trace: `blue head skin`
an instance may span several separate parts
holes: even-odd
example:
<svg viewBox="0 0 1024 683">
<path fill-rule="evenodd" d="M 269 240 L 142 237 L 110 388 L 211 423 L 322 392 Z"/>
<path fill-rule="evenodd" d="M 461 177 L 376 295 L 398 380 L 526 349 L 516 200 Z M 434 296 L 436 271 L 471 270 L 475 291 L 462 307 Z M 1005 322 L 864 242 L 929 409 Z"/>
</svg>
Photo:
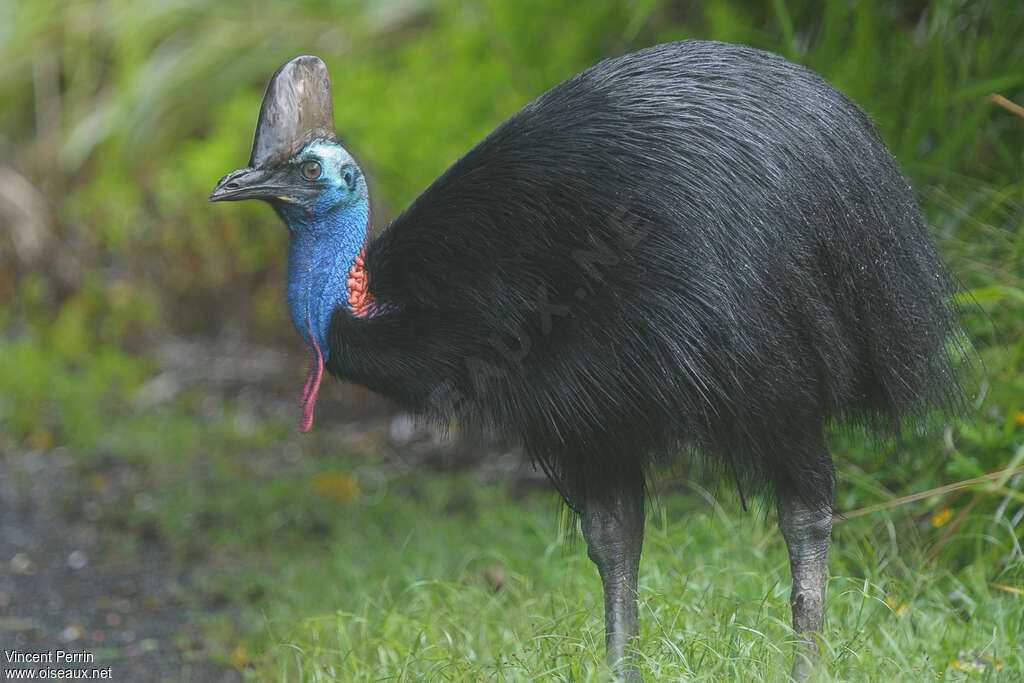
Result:
<svg viewBox="0 0 1024 683">
<path fill-rule="evenodd" d="M 260 199 L 270 202 L 287 225 L 290 235 L 288 298 L 291 318 L 310 351 L 309 371 L 301 402 L 303 413 L 299 428 L 304 433 L 311 428 L 315 402 L 330 349 L 326 340 L 332 314 L 339 306 L 350 310 L 348 280 L 353 264 L 364 247 L 369 217 L 368 191 L 363 174 L 349 153 L 334 141 L 321 139 L 313 141 L 285 161 L 241 169 L 225 176 L 211 194 L 211 201 L 233 201 L 247 199 Z"/>
<path fill-rule="evenodd" d="M 327 333 L 332 313 L 339 305 L 349 309 L 347 281 L 351 267 L 364 246 L 369 218 L 369 197 L 364 175 L 350 154 L 336 142 L 313 141 L 287 163 L 295 174 L 317 192 L 285 192 L 270 200 L 288 227 L 290 234 L 288 281 L 288 302 L 293 323 L 312 351 L 314 339 L 326 362 L 329 353 Z"/>
</svg>

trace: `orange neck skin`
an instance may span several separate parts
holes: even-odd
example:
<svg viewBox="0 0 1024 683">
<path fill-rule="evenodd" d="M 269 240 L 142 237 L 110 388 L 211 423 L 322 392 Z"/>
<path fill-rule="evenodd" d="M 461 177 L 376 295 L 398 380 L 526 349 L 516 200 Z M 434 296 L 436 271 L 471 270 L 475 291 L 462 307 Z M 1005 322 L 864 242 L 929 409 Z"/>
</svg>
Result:
<svg viewBox="0 0 1024 683">
<path fill-rule="evenodd" d="M 350 270 L 347 282 L 348 296 L 348 303 L 354 316 L 361 317 L 367 317 L 373 311 L 373 300 L 368 291 L 368 277 L 365 270 L 364 257 L 365 247 L 356 257 Z"/>
</svg>

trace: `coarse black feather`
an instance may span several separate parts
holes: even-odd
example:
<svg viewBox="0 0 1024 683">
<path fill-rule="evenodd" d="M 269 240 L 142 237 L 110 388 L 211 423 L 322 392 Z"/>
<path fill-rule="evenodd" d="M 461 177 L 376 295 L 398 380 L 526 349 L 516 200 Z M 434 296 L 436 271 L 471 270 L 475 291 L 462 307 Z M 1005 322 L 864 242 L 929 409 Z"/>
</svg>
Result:
<svg viewBox="0 0 1024 683">
<path fill-rule="evenodd" d="M 953 410 L 963 402 L 950 350 L 958 322 L 950 284 L 909 185 L 865 113 L 824 79 L 769 52 L 717 42 L 686 41 L 660 45 L 599 63 L 538 97 L 462 156 L 366 247 L 365 263 L 376 315 L 362 320 L 338 308 L 330 325 L 330 371 L 392 397 L 421 415 L 516 439 L 545 470 L 574 510 L 603 487 L 648 473 L 652 463 L 692 451 L 750 494 L 769 484 L 823 507 L 834 476 L 821 433 L 831 423 L 857 423 L 884 433 L 935 408 Z"/>
</svg>

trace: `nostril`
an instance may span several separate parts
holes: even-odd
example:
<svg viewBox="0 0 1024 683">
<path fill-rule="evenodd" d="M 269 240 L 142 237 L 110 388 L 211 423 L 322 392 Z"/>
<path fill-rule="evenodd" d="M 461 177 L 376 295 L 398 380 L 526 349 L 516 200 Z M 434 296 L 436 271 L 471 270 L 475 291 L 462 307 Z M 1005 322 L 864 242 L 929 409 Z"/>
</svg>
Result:
<svg viewBox="0 0 1024 683">
<path fill-rule="evenodd" d="M 226 189 L 237 189 L 239 185 L 236 181 L 228 182 L 225 186 Z"/>
</svg>

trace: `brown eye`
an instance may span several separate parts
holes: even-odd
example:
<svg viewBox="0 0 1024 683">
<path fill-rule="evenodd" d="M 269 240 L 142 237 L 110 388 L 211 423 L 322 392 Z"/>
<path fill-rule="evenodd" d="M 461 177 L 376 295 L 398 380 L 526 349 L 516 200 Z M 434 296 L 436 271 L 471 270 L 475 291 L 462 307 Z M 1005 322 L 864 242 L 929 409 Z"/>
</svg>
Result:
<svg viewBox="0 0 1024 683">
<path fill-rule="evenodd" d="M 315 180 L 321 176 L 322 171 L 320 163 L 313 161 L 307 161 L 301 165 L 301 175 L 308 180 Z"/>
</svg>

